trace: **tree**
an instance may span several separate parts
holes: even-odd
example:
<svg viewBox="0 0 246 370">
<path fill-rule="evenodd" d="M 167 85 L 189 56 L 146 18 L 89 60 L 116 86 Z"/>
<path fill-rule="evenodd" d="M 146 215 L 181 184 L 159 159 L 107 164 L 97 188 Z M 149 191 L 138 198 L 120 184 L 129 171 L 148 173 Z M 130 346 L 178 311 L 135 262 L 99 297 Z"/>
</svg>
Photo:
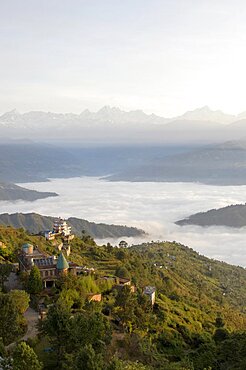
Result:
<svg viewBox="0 0 246 370">
<path fill-rule="evenodd" d="M 13 302 L 17 309 L 20 314 L 24 314 L 24 313 L 27 309 L 29 307 L 30 297 L 28 293 L 23 290 L 11 290 L 9 293 L 10 297 L 11 297 Z"/>
<path fill-rule="evenodd" d="M 34 265 L 31 270 L 28 280 L 27 287 L 28 292 L 32 294 L 38 294 L 42 291 L 43 287 L 42 279 L 38 267 Z"/>
<path fill-rule="evenodd" d="M 111 327 L 109 321 L 101 313 L 97 312 L 85 312 L 75 316 L 73 322 L 73 338 L 74 346 L 77 346 L 78 349 L 83 346 L 91 344 L 96 351 L 99 352 L 103 350 L 106 344 L 109 344 L 111 339 Z"/>
<path fill-rule="evenodd" d="M 97 354 L 93 348 L 91 344 L 81 348 L 76 357 L 75 369 L 78 370 L 102 370 L 105 368 L 103 358 L 101 353 Z"/>
<path fill-rule="evenodd" d="M 70 354 L 77 356 L 78 351 L 84 346 L 91 345 L 96 353 L 100 353 L 111 340 L 111 329 L 109 321 L 100 313 L 96 312 L 85 312 L 72 315 L 70 309 L 62 303 L 50 307 L 46 318 L 43 324 L 43 333 L 49 336 L 51 344 L 57 353 L 58 365 L 61 365 Z"/>
<path fill-rule="evenodd" d="M 124 361 L 114 357 L 111 361 L 107 368 L 107 370 L 151 370 L 149 369 L 151 368 L 147 367 L 141 363 L 137 362 Z"/>
<path fill-rule="evenodd" d="M 137 302 L 136 301 L 136 297 L 135 295 L 131 293 L 131 290 L 129 286 L 124 286 L 123 288 L 119 290 L 117 295 L 116 298 L 115 307 L 115 311 L 117 315 L 121 319 L 124 326 L 130 331 L 132 330 L 132 325 L 135 324 L 136 320 L 135 311 Z"/>
<path fill-rule="evenodd" d="M 40 370 L 42 369 L 42 365 L 39 361 L 37 357 L 37 356 L 32 348 L 24 342 L 20 342 L 16 347 L 13 353 L 13 370 L 22 370 L 26 369 L 31 370 Z"/>
<path fill-rule="evenodd" d="M 0 289 L 3 290 L 5 281 L 7 280 L 12 270 L 12 266 L 9 264 L 0 264 Z"/>
<path fill-rule="evenodd" d="M 122 278 L 130 278 L 130 274 L 126 267 L 124 266 L 120 266 L 116 268 L 115 274 L 116 276 Z"/>
<path fill-rule="evenodd" d="M 1 293 L 0 294 L 0 336 L 2 339 L 5 345 L 6 345 L 12 342 L 21 333 L 21 329 L 19 325 L 19 316 L 18 311 L 10 295 Z"/>
<path fill-rule="evenodd" d="M 119 249 L 116 253 L 116 258 L 122 261 L 126 259 L 127 254 L 125 250 L 120 249 L 120 251 Z"/>
<path fill-rule="evenodd" d="M 215 331 L 214 336 L 213 334 L 213 339 L 214 339 L 216 343 L 218 343 L 227 339 L 229 335 L 229 333 L 227 329 L 223 328 L 217 328 Z"/>
<path fill-rule="evenodd" d="M 71 346 L 73 346 L 72 329 L 72 325 L 73 321 L 70 310 L 69 308 L 60 302 L 60 303 L 50 307 L 42 328 L 44 333 L 49 336 L 52 345 L 56 351 L 57 355 L 58 365 L 61 364 L 63 358 L 65 354 L 71 350 Z"/>
</svg>

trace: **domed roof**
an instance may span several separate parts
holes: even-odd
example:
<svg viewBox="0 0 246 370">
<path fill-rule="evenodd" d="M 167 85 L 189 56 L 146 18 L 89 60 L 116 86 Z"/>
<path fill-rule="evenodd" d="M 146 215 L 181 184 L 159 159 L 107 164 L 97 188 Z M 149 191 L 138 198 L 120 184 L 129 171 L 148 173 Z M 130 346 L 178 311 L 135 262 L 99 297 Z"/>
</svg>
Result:
<svg viewBox="0 0 246 370">
<path fill-rule="evenodd" d="M 56 268 L 59 270 L 64 270 L 69 268 L 69 265 L 67 261 L 62 252 L 61 252 L 58 257 Z"/>
<path fill-rule="evenodd" d="M 24 249 L 27 249 L 31 247 L 33 247 L 33 245 L 29 243 L 26 243 L 22 245 L 23 250 Z"/>
</svg>

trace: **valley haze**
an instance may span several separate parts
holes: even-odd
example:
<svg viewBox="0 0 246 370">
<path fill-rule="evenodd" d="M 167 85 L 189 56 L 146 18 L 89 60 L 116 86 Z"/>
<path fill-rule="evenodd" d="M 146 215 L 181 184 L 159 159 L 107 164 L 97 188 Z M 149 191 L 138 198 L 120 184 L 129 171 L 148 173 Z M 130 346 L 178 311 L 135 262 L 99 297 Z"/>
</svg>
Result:
<svg viewBox="0 0 246 370">
<path fill-rule="evenodd" d="M 238 265 L 246 266 L 245 243 L 246 229 L 235 230 L 223 227 L 216 227 L 204 228 L 197 226 L 190 226 L 180 227 L 175 225 L 175 221 L 187 217 L 192 213 L 239 203 L 245 203 L 246 186 L 213 186 L 191 183 L 154 183 L 108 182 L 96 177 L 79 177 L 81 178 L 57 179 L 50 179 L 50 182 L 26 183 L 22 185 L 29 189 L 35 189 L 39 191 L 56 191 L 60 197 L 38 200 L 32 203 L 20 201 L 12 203 L 8 202 L 0 202 L 1 213 L 10 213 L 21 212 L 26 213 L 35 211 L 40 214 L 53 216 L 86 218 L 90 221 L 110 224 L 114 223 L 138 227 L 149 233 L 147 237 L 125 238 L 130 243 L 147 242 L 151 240 L 175 240 L 189 246 L 204 255 Z M 117 244 L 119 239 L 107 239 L 98 241 L 101 244 L 108 241 Z"/>
<path fill-rule="evenodd" d="M 133 226 L 143 229 L 149 236 L 127 238 L 129 243 L 147 242 L 151 240 L 175 240 L 190 246 L 204 255 L 246 267 L 246 262 L 244 242 L 246 229 L 235 231 L 222 226 L 205 228 L 190 225 L 181 228 L 174 223 L 192 214 L 226 206 L 245 202 L 246 188 L 246 169 L 245 165 L 246 151 L 246 112 L 235 116 L 212 110 L 206 106 L 173 118 L 164 118 L 153 114 L 149 115 L 140 110 L 128 112 L 106 106 L 95 113 L 87 110 L 79 114 L 32 112 L 21 114 L 15 110 L 4 114 L 0 118 L 0 180 L 17 183 L 28 189 L 59 194 L 56 198 L 37 200 L 31 204 L 23 201 L 1 202 L 1 213 L 35 212 L 41 215 L 84 218 L 94 222 Z M 100 243 L 109 241 L 118 245 L 119 239 L 104 239 Z"/>
</svg>

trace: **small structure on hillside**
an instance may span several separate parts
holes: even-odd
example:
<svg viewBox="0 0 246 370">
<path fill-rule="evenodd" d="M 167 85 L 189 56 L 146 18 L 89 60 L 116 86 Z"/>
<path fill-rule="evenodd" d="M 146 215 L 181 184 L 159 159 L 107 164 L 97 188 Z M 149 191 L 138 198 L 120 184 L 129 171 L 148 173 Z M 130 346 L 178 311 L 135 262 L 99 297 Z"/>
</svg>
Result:
<svg viewBox="0 0 246 370">
<path fill-rule="evenodd" d="M 131 292 L 134 293 L 136 292 L 136 288 L 133 284 L 132 286 L 131 280 L 127 278 L 116 277 L 114 278 L 115 284 L 113 287 L 114 289 L 119 290 L 123 289 L 123 287 L 127 286 L 129 287 Z"/>
<path fill-rule="evenodd" d="M 152 286 L 146 286 L 144 289 L 143 294 L 148 296 L 150 300 L 152 305 L 154 305 L 155 302 L 156 288 Z"/>
</svg>

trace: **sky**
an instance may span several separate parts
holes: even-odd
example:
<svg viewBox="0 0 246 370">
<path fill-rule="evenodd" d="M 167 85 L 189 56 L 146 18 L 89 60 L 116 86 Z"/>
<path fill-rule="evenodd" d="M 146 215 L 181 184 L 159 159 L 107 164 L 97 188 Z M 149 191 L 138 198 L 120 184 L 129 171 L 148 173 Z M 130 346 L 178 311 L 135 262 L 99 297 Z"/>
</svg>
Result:
<svg viewBox="0 0 246 370">
<path fill-rule="evenodd" d="M 142 238 L 124 238 L 130 243 L 136 243 L 154 240 L 167 240 L 180 242 L 209 257 L 224 261 L 229 263 L 246 267 L 245 241 L 246 237 L 246 228 L 238 229 L 219 227 L 204 228 L 196 226 L 179 227 L 173 223 L 178 220 L 197 212 L 223 207 L 232 204 L 245 203 L 246 186 L 213 186 L 191 183 L 149 183 L 110 182 L 91 177 L 81 177 L 83 178 L 53 179 L 49 182 L 21 184 L 21 186 L 41 191 L 50 191 L 57 192 L 60 196 L 29 202 L 20 201 L 14 202 L 0 202 L 1 212 L 13 213 L 18 212 L 36 212 L 43 215 L 66 217 L 72 216 L 86 219 L 90 221 L 141 227 L 149 234 Z M 107 240 L 115 245 L 123 238 L 119 240 Z M 99 240 L 101 244 L 107 242 L 106 240 Z"/>
<path fill-rule="evenodd" d="M 0 113 L 16 108 L 21 112 L 36 110 L 79 113 L 87 108 L 93 111 L 100 109 L 103 105 L 117 106 L 125 110 L 141 109 L 148 113 L 154 113 L 167 117 L 179 115 L 189 110 L 206 105 L 213 109 L 220 109 L 228 113 L 236 114 L 246 110 L 244 87 L 246 83 L 246 2 L 242 0 L 68 0 L 44 0 L 40 1 L 26 0 L 1 0 L 0 5 Z"/>
</svg>

